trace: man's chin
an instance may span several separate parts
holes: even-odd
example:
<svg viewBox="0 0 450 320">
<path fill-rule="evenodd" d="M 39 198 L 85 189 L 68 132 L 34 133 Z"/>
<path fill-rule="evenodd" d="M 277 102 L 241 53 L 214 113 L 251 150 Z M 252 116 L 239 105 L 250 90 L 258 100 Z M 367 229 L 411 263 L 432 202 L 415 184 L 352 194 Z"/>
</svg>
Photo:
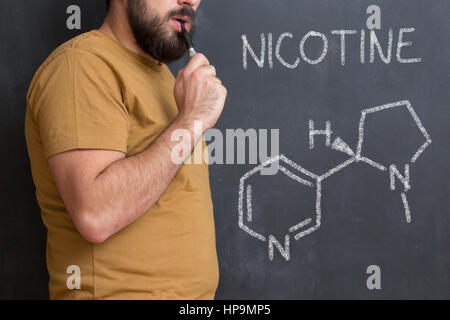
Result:
<svg viewBox="0 0 450 320">
<path fill-rule="evenodd" d="M 177 31 L 170 27 L 170 30 L 166 30 L 164 38 L 152 37 L 152 35 L 150 34 L 147 35 L 147 39 L 143 41 L 137 41 L 142 50 L 157 60 L 167 64 L 178 60 L 183 57 L 187 50 L 186 45 L 183 38 Z M 147 42 L 146 40 L 153 38 L 154 41 Z"/>
<path fill-rule="evenodd" d="M 161 54 L 160 55 L 156 54 L 150 50 L 144 50 L 144 51 L 157 60 L 163 63 L 168 64 L 169 64 L 176 61 L 181 59 L 184 55 L 186 51 L 184 50 L 172 50 L 168 51 L 164 54 L 159 53 Z"/>
</svg>

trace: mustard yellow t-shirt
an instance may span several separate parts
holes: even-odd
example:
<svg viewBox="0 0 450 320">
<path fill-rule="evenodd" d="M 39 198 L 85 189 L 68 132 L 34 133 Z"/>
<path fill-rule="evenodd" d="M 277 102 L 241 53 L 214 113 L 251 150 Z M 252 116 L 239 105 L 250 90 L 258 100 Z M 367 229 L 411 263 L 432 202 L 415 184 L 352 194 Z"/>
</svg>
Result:
<svg viewBox="0 0 450 320">
<path fill-rule="evenodd" d="M 121 151 L 129 157 L 147 148 L 177 116 L 178 111 L 173 95 L 174 78 L 167 66 L 154 63 L 134 53 L 99 30 L 93 30 L 64 43 L 52 53 L 38 70 L 33 79 L 28 92 L 25 125 L 25 132 L 33 179 L 43 221 L 48 230 L 47 243 L 47 265 L 50 277 L 49 288 L 51 299 L 213 299 L 218 283 L 218 268 L 214 228 L 213 209 L 210 192 L 208 168 L 206 163 L 184 165 L 155 205 L 138 219 L 101 244 L 88 243 L 76 230 L 67 212 L 48 167 L 47 158 L 55 154 L 74 149 L 104 149 Z M 78 275 L 73 266 L 79 269 L 80 289 L 76 289 L 74 277 Z M 124 195 L 132 190 L 123 189 Z"/>
</svg>

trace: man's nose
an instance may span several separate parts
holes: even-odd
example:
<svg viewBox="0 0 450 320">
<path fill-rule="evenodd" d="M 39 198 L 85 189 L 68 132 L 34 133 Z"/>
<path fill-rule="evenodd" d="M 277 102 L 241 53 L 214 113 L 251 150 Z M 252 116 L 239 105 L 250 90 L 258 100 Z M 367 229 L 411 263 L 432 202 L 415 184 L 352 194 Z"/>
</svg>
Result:
<svg viewBox="0 0 450 320">
<path fill-rule="evenodd" d="M 197 8 L 202 0 L 177 0 L 179 5 L 189 6 L 190 7 L 194 9 L 198 9 Z"/>
</svg>

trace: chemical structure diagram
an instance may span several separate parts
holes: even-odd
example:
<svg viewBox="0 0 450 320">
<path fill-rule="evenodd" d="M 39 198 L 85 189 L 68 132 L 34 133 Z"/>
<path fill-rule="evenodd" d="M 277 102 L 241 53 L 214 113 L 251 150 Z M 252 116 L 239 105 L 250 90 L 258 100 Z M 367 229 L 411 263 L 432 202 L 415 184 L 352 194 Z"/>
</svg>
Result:
<svg viewBox="0 0 450 320">
<path fill-rule="evenodd" d="M 403 186 L 401 198 L 403 204 L 406 223 L 410 223 L 412 219 L 407 197 L 407 192 L 411 190 L 410 179 L 410 164 L 414 163 L 431 143 L 431 138 L 408 100 L 404 100 L 362 110 L 359 125 L 359 136 L 355 152 L 338 136 L 331 143 L 332 137 L 331 122 L 327 121 L 324 131 L 315 129 L 313 120 L 309 121 L 309 148 L 314 149 L 314 137 L 318 135 L 325 136 L 325 145 L 334 150 L 345 153 L 350 158 L 321 175 L 316 175 L 289 159 L 284 155 L 278 155 L 268 160 L 244 174 L 240 179 L 238 207 L 239 218 L 238 222 L 240 228 L 254 238 L 268 244 L 269 261 L 274 260 L 274 249 L 275 247 L 286 261 L 290 261 L 290 243 L 291 235 L 297 241 L 319 229 L 322 223 L 322 185 L 326 179 L 354 163 L 364 163 L 388 175 L 389 187 L 392 192 L 397 189 L 397 179 Z M 284 238 L 284 246 L 271 234 L 263 234 L 252 228 L 252 223 L 254 214 L 252 203 L 252 186 L 248 180 L 251 176 L 260 173 L 271 164 L 276 164 L 279 171 L 300 184 L 315 191 L 315 211 L 312 217 L 299 221 L 288 228 L 287 232 Z M 363 155 L 363 148 L 365 132 L 365 127 L 368 117 L 372 117 L 376 114 L 394 108 L 406 108 L 406 114 L 411 117 L 424 139 L 423 143 L 410 158 L 408 163 L 404 164 L 403 174 L 396 164 L 380 163 Z"/>
</svg>

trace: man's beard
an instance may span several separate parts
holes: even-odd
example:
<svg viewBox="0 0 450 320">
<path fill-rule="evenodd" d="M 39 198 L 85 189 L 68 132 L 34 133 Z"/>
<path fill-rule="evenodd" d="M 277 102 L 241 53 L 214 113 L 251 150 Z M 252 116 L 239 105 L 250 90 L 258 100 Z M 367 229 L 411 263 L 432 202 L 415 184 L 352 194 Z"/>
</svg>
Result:
<svg viewBox="0 0 450 320">
<path fill-rule="evenodd" d="M 186 16 L 190 18 L 190 29 L 189 33 L 193 35 L 195 31 L 195 13 L 190 7 L 183 7 L 179 9 L 170 11 L 163 19 L 156 14 L 150 15 L 147 9 L 146 0 L 128 0 L 127 13 L 130 25 L 137 43 L 143 51 L 159 61 L 166 63 L 170 63 L 179 59 L 186 53 L 187 47 L 182 34 L 174 30 L 176 32 L 167 32 L 167 24 L 171 25 L 171 18 L 175 16 Z"/>
</svg>

